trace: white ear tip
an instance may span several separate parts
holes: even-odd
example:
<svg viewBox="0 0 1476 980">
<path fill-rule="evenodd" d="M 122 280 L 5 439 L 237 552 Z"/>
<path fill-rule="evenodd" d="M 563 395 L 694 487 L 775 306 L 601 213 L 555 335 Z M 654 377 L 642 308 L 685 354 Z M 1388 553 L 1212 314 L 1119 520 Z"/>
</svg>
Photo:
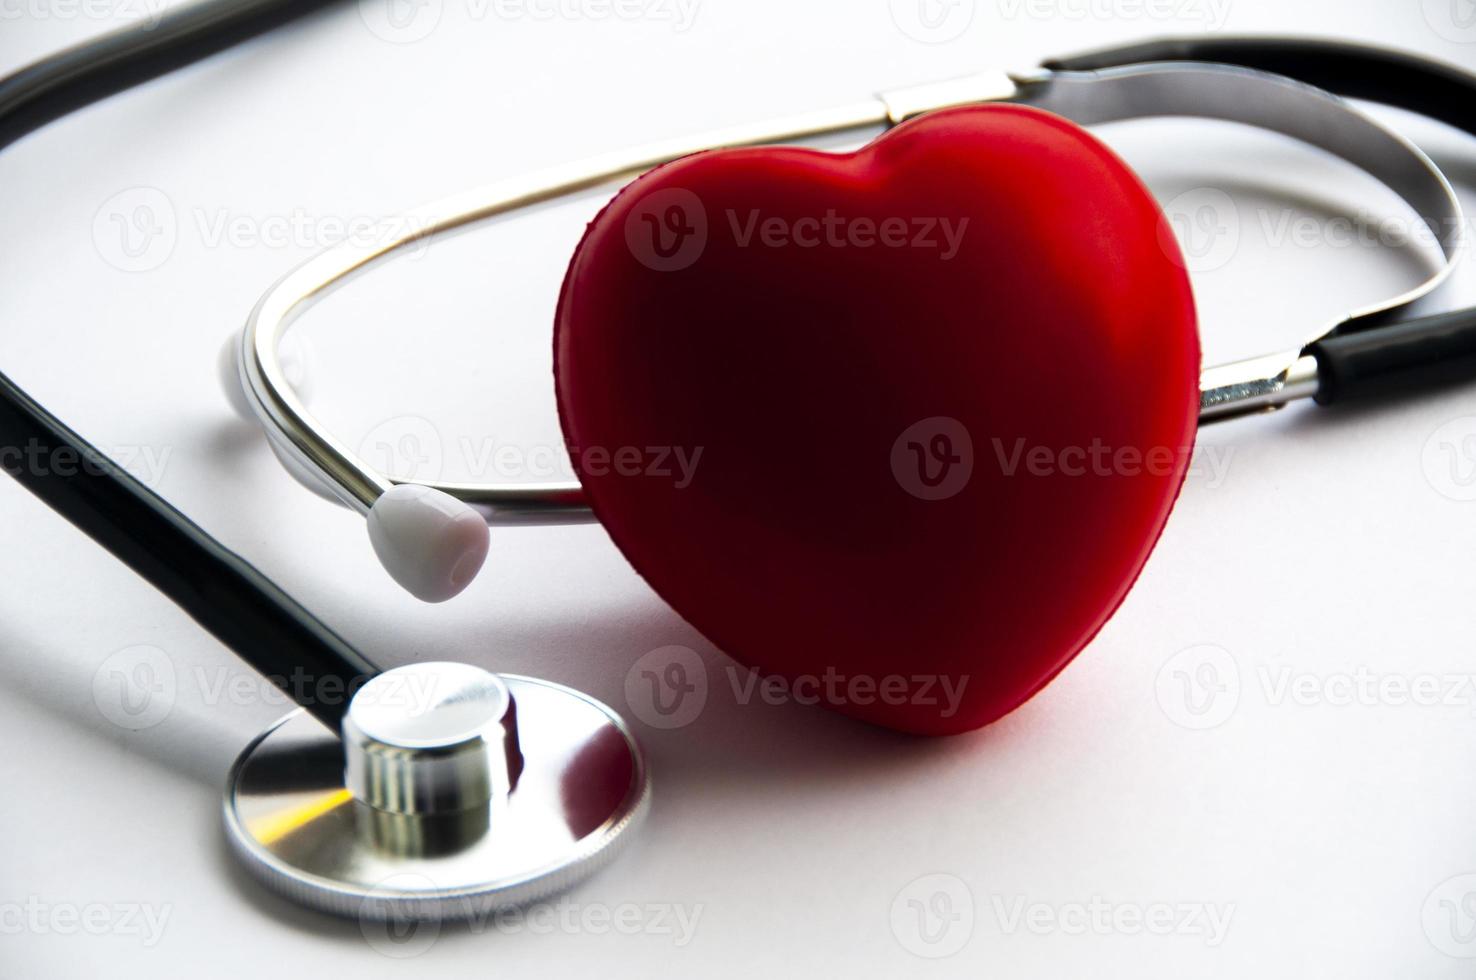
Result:
<svg viewBox="0 0 1476 980">
<path fill-rule="evenodd" d="M 239 358 L 242 339 L 241 332 L 232 332 L 220 349 L 217 360 L 217 368 L 222 389 L 233 411 L 240 417 L 249 421 L 255 421 L 255 416 L 243 387 Z"/>
<path fill-rule="evenodd" d="M 386 492 L 373 504 L 368 517 L 368 529 L 372 546 L 385 569 L 403 588 L 425 602 L 442 602 L 459 594 L 477 574 L 486 558 L 490 534 L 486 523 L 470 506 L 439 490 L 414 484 L 402 484 Z"/>
</svg>

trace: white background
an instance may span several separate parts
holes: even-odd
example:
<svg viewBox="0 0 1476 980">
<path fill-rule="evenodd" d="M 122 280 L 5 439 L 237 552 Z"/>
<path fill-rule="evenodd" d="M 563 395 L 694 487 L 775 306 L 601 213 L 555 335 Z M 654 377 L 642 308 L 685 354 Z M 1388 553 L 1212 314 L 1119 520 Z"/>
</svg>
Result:
<svg viewBox="0 0 1476 980">
<path fill-rule="evenodd" d="M 6 234 L 0 236 L 0 365 L 97 445 L 127 458 L 157 489 L 383 663 L 438 657 L 549 677 L 587 690 L 631 716 L 654 764 L 657 800 L 645 834 L 618 863 L 573 893 L 573 926 L 451 928 L 390 944 L 270 897 L 232 868 L 218 825 L 219 792 L 232 757 L 283 709 L 244 680 L 253 676 L 187 618 L 14 484 L 0 491 L 0 974 L 7 976 L 615 976 L 696 975 L 1468 977 L 1475 947 L 1476 799 L 1476 501 L 1476 385 L 1373 410 L 1295 409 L 1206 431 L 1200 461 L 1144 577 L 1112 623 L 1043 694 L 991 729 L 941 742 L 901 738 L 810 707 L 739 702 L 726 660 L 648 590 L 597 528 L 498 531 L 488 569 L 461 598 L 430 608 L 397 591 L 373 559 L 361 520 L 300 490 L 228 408 L 216 383 L 215 352 L 270 283 L 357 218 L 385 227 L 396 211 L 491 180 L 609 148 L 856 98 L 884 88 L 1149 36 L 1210 30 L 1331 34 L 1400 46 L 1476 68 L 1476 22 L 1470 0 L 1073 0 L 1052 14 L 1025 0 L 960 0 L 936 32 L 918 29 L 913 0 L 698 0 L 640 5 L 637 19 L 602 17 L 598 2 L 560 8 L 430 0 L 403 33 L 386 32 L 382 0 L 344 7 L 66 119 L 0 157 Z M 445 477 L 486 475 L 461 447 L 558 445 L 547 357 L 553 298 L 587 205 L 474 234 L 348 289 L 302 322 L 319 411 L 350 444 L 406 446 Z M 1399 203 L 1343 166 L 1298 146 L 1230 127 L 1169 121 L 1103 130 L 1190 231 L 1208 359 L 1294 346 L 1337 312 L 1415 284 L 1429 267 L 1425 252 L 1347 239 L 1354 217 L 1410 223 Z M 0 71 L 141 14 L 144 4 L 0 0 Z M 708 701 L 690 726 L 660 731 L 627 696 L 627 671 L 650 650 L 691 647 L 707 665 Z M 1470 191 L 1476 184 L 1476 144 L 1393 115 Z M 146 713 L 121 712 L 119 678 L 140 661 L 155 669 Z M 580 916 L 639 905 L 641 933 L 621 936 Z M 1476 302 L 1476 267 L 1425 308 Z M 118 221 L 161 230 L 130 257 Z M 1172 905 L 1167 935 L 1132 925 Z M 1096 903 L 1110 910 L 1105 923 L 1076 915 Z M 1193 908 L 1230 919 L 1219 934 Z"/>
</svg>

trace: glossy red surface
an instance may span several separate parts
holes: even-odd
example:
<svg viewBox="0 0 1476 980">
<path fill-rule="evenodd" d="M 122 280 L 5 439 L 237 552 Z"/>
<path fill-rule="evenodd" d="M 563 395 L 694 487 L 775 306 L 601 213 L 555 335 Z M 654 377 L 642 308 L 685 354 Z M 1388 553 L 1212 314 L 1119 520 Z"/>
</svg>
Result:
<svg viewBox="0 0 1476 980">
<path fill-rule="evenodd" d="M 629 185 L 591 224 L 567 272 L 556 322 L 555 373 L 564 433 L 596 512 L 633 567 L 691 624 L 738 662 L 785 679 L 787 695 L 899 730 L 937 735 L 979 728 L 1017 707 L 1067 665 L 1118 607 L 1152 550 L 1180 489 L 1196 427 L 1200 357 L 1190 285 L 1160 210 L 1133 172 L 1094 137 L 1067 121 L 1030 108 L 991 106 L 940 111 L 897 128 L 853 155 L 774 147 L 698 154 L 658 169 Z M 673 449 L 697 460 L 688 481 Z"/>
</svg>

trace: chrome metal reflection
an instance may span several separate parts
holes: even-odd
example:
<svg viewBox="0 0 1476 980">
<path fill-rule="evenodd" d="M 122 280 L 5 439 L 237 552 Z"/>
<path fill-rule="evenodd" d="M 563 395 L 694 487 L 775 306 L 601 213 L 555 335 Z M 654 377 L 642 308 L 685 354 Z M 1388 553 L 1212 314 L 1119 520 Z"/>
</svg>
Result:
<svg viewBox="0 0 1476 980">
<path fill-rule="evenodd" d="M 308 713 L 295 711 L 245 750 L 231 773 L 225 799 L 225 824 L 231 848 L 255 877 L 290 900 L 345 916 L 460 919 L 528 903 L 570 887 L 608 862 L 642 819 L 649 804 L 649 776 L 638 745 L 621 719 L 608 707 L 576 691 L 548 681 L 504 675 L 500 678 L 517 709 L 517 738 L 523 767 L 508 792 L 492 794 L 485 804 L 424 816 L 377 808 L 356 798 L 345 781 L 345 752 L 339 739 Z"/>
</svg>

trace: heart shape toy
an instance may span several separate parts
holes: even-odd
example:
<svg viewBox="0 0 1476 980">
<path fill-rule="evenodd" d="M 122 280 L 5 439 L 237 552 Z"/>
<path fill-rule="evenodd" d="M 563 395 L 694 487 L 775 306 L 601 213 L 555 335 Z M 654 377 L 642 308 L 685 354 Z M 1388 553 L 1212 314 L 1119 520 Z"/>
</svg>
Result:
<svg viewBox="0 0 1476 980">
<path fill-rule="evenodd" d="M 938 111 L 900 126 L 853 154 L 773 147 L 700 153 L 659 168 L 628 185 L 589 226 L 565 278 L 556 321 L 555 376 L 564 435 L 595 511 L 631 564 L 674 609 L 730 656 L 766 676 L 767 690 L 903 731 L 939 735 L 975 729 L 1013 710 L 1055 676 L 1098 631 L 1123 600 L 1155 544 L 1181 487 L 1196 429 L 1200 356 L 1190 283 L 1161 211 L 1135 174 L 1098 140 L 1071 122 L 1031 108 L 992 105 Z"/>
</svg>

